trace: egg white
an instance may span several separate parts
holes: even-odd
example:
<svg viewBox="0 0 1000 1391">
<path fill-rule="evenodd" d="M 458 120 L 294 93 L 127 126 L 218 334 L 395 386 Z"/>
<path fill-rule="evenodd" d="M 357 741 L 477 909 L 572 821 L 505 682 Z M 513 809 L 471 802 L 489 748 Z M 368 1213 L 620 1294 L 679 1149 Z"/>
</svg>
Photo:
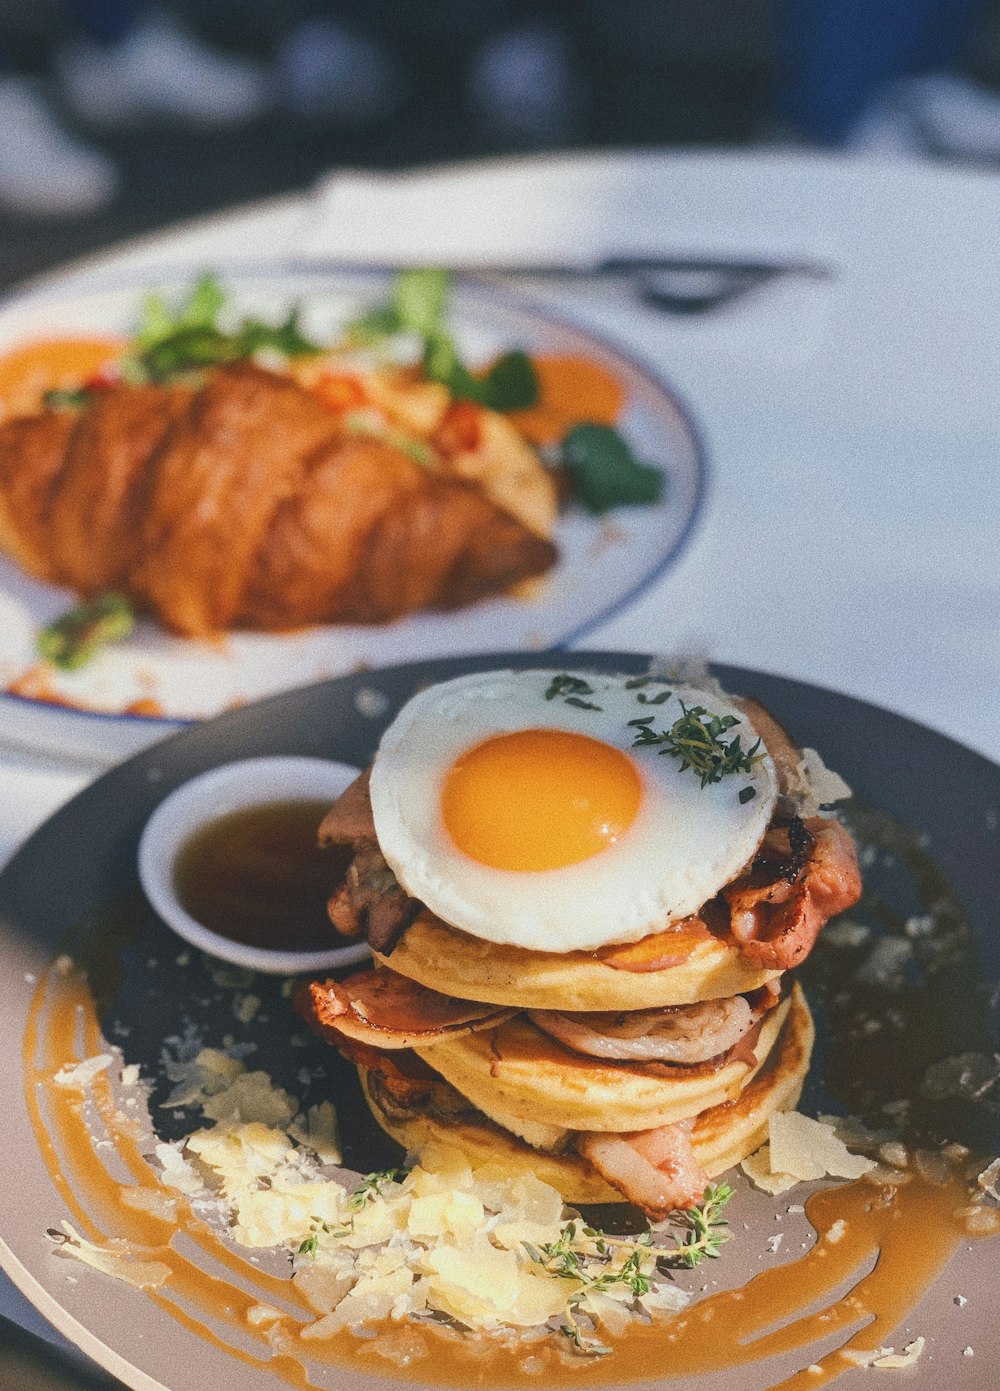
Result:
<svg viewBox="0 0 1000 1391">
<path fill-rule="evenodd" d="M 766 753 L 750 774 L 733 774 L 703 788 L 697 775 L 654 747 L 632 747 L 637 731 L 628 721 L 653 715 L 655 730 L 668 729 L 682 713 L 680 702 L 741 720 L 726 738 L 739 733 L 744 750 L 758 738 L 748 717 L 721 696 L 689 687 L 655 685 L 642 689 L 647 698 L 669 689 L 671 698 L 658 705 L 639 702 L 640 690 L 626 688 L 626 677 L 585 676 L 594 693 L 585 699 L 602 708 L 590 711 L 544 696 L 556 671 L 503 671 L 467 675 L 432 687 L 410 699 L 384 734 L 371 773 L 371 799 L 379 847 L 404 890 L 449 924 L 489 942 L 563 953 L 634 941 L 694 913 L 750 863 L 770 820 L 779 788 L 774 763 Z M 484 866 L 457 848 L 443 824 L 441 789 L 451 765 L 463 752 L 496 735 L 537 728 L 571 731 L 598 739 L 625 752 L 641 777 L 643 791 L 638 814 L 616 843 L 582 862 L 553 870 L 509 871 Z M 755 797 L 741 804 L 738 793 L 749 784 Z"/>
</svg>

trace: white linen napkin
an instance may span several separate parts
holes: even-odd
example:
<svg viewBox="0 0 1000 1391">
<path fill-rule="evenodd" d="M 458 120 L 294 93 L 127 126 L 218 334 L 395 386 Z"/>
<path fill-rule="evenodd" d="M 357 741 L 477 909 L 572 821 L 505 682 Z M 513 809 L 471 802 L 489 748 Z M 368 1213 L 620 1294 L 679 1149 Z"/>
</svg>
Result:
<svg viewBox="0 0 1000 1391">
<path fill-rule="evenodd" d="M 736 186 L 725 177 L 729 165 L 745 174 L 753 157 L 721 153 L 708 161 L 713 177 L 705 178 L 706 158 L 654 151 L 580 153 L 491 160 L 400 173 L 334 172 L 321 181 L 308 208 L 298 251 L 306 258 L 386 265 L 439 264 L 462 269 L 537 269 L 549 266 L 590 269 L 608 258 L 674 256 L 820 261 L 831 252 L 829 229 L 783 196 L 781 169 L 796 170 L 799 161 L 770 160 L 762 167 L 757 196 L 726 197 Z"/>
<path fill-rule="evenodd" d="M 836 222 L 819 215 L 816 199 L 799 197 L 796 186 L 809 170 L 799 159 L 720 153 L 711 155 L 652 151 L 578 153 L 491 160 L 400 173 L 334 172 L 322 179 L 307 202 L 294 254 L 309 264 L 400 267 L 435 264 L 470 273 L 508 272 L 514 283 L 651 353 L 673 357 L 675 348 L 739 360 L 750 354 L 786 364 L 810 358 L 820 344 L 836 291 L 841 242 Z M 768 280 L 704 315 L 666 314 L 645 304 L 617 279 L 544 277 L 545 270 L 590 272 L 612 260 L 655 259 L 788 263 L 806 268 Z"/>
</svg>

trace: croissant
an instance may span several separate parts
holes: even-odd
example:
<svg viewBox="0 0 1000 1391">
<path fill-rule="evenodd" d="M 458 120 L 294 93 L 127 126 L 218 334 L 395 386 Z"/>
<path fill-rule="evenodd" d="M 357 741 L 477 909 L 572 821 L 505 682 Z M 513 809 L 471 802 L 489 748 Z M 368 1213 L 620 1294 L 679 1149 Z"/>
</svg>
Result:
<svg viewBox="0 0 1000 1391">
<path fill-rule="evenodd" d="M 276 631 L 323 622 L 381 623 L 421 609 L 449 609 L 477 601 L 547 571 L 557 555 L 549 538 L 501 505 L 478 480 L 425 466 L 392 442 L 349 431 L 314 392 L 288 376 L 242 362 L 216 370 L 200 388 L 120 385 L 103 390 L 78 412 L 50 411 L 0 424 L 0 545 L 32 575 L 88 595 L 118 588 L 177 634 L 200 637 L 240 627 Z"/>
</svg>

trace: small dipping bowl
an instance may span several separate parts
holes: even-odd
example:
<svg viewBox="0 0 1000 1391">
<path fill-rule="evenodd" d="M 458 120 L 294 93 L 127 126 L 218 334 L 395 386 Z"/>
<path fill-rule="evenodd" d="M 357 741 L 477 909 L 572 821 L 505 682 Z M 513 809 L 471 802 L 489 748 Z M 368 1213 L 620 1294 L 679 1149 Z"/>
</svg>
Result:
<svg viewBox="0 0 1000 1391">
<path fill-rule="evenodd" d="M 177 859 L 196 835 L 230 814 L 282 803 L 317 801 L 332 804 L 361 771 L 344 763 L 313 758 L 291 756 L 256 758 L 227 764 L 195 777 L 166 797 L 148 821 L 141 836 L 138 853 L 139 878 L 146 895 L 158 915 L 189 944 L 226 961 L 268 974 L 306 973 L 360 962 L 370 955 L 365 941 L 337 947 L 335 929 L 330 925 L 331 946 L 318 949 L 274 948 L 242 942 L 208 928 L 189 913 L 180 901 L 176 881 Z M 337 887 L 331 859 L 330 893 Z"/>
</svg>

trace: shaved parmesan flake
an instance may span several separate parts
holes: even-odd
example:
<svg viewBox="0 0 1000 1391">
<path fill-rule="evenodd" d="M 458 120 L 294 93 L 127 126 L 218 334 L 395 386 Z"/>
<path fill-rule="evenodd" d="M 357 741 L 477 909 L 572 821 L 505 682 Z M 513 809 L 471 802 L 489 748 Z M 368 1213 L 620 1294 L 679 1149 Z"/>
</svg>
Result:
<svg viewBox="0 0 1000 1391">
<path fill-rule="evenodd" d="M 201 1191 L 204 1185 L 202 1179 L 174 1146 L 165 1142 L 161 1142 L 154 1146 L 154 1155 L 161 1165 L 160 1182 L 166 1186 L 188 1195 L 192 1195 Z"/>
<path fill-rule="evenodd" d="M 767 1144 L 741 1162 L 741 1168 L 757 1188 L 773 1196 L 779 1195 L 796 1186 L 800 1180 L 791 1174 L 772 1171 L 770 1146 Z"/>
<path fill-rule="evenodd" d="M 249 992 L 242 994 L 238 994 L 233 998 L 232 1009 L 234 1015 L 240 1023 L 247 1025 L 251 1023 L 256 1016 L 262 1004 L 261 998 L 255 994 Z"/>
<path fill-rule="evenodd" d="M 115 1061 L 114 1056 L 110 1053 L 97 1055 L 74 1064 L 68 1064 L 61 1068 L 53 1077 L 54 1083 L 59 1086 L 84 1091 L 95 1077 L 108 1069 Z"/>
<path fill-rule="evenodd" d="M 169 1267 L 162 1262 L 139 1259 L 125 1243 L 114 1243 L 104 1246 L 89 1242 L 77 1233 L 68 1222 L 62 1222 L 62 1233 L 51 1233 L 58 1254 L 78 1261 L 137 1288 L 156 1288 L 165 1283 L 171 1272 Z"/>
<path fill-rule="evenodd" d="M 825 926 L 822 931 L 822 939 L 824 946 L 855 948 L 864 944 L 871 936 L 871 928 L 866 925 L 847 918 L 840 918 Z"/>
<path fill-rule="evenodd" d="M 173 1221 L 176 1216 L 176 1199 L 172 1198 L 159 1189 L 136 1186 L 124 1186 L 118 1189 L 119 1197 L 124 1205 L 165 1221 Z"/>
<path fill-rule="evenodd" d="M 172 1060 L 165 1063 L 165 1069 L 170 1080 L 176 1084 L 162 1104 L 164 1108 L 183 1107 L 199 1105 L 208 1097 L 225 1090 L 246 1069 L 241 1062 L 214 1048 L 204 1048 L 189 1060 Z"/>
<path fill-rule="evenodd" d="M 798 769 L 798 773 L 809 792 L 817 809 L 848 799 L 852 796 L 852 790 L 840 775 L 826 767 L 818 751 L 804 747 Z"/>
<path fill-rule="evenodd" d="M 904 1346 L 903 1350 L 898 1354 L 893 1347 L 880 1347 L 874 1350 L 862 1350 L 846 1348 L 841 1350 L 841 1356 L 847 1361 L 859 1367 L 876 1367 L 882 1369 L 903 1369 L 913 1366 L 922 1354 L 926 1344 L 925 1338 L 919 1337 Z"/>
<path fill-rule="evenodd" d="M 880 1347 L 873 1350 L 865 1350 L 846 1348 L 841 1350 L 840 1355 L 844 1360 L 858 1367 L 869 1367 L 879 1358 L 892 1355 L 895 1350 L 891 1347 Z"/>
<path fill-rule="evenodd" d="M 915 1364 L 923 1352 L 925 1345 L 924 1337 L 919 1337 L 906 1345 L 901 1353 L 895 1353 L 891 1348 L 886 1355 L 876 1358 L 871 1365 L 881 1368 L 901 1369 L 909 1367 Z"/>
<path fill-rule="evenodd" d="M 255 1123 L 282 1128 L 290 1124 L 299 1107 L 296 1098 L 272 1084 L 270 1077 L 264 1071 L 240 1073 L 226 1089 L 206 1098 L 201 1107 L 204 1115 L 211 1120 Z"/>
<path fill-rule="evenodd" d="M 978 1174 L 977 1181 L 979 1188 L 1000 1203 L 1000 1192 L 997 1188 L 997 1184 L 1000 1179 L 1000 1157 L 992 1161 L 983 1171 Z"/>
<path fill-rule="evenodd" d="M 342 1161 L 342 1156 L 336 1112 L 332 1103 L 327 1100 L 310 1107 L 303 1118 L 298 1118 L 288 1126 L 287 1133 L 302 1146 L 313 1151 L 322 1165 L 339 1165 Z"/>
<path fill-rule="evenodd" d="M 853 1155 L 836 1135 L 833 1127 L 814 1120 L 798 1112 L 776 1112 L 769 1119 L 770 1160 L 772 1171 L 794 1175 L 801 1180 L 817 1179 L 827 1176 L 856 1179 L 875 1167 L 874 1162 L 862 1156 Z"/>
</svg>

